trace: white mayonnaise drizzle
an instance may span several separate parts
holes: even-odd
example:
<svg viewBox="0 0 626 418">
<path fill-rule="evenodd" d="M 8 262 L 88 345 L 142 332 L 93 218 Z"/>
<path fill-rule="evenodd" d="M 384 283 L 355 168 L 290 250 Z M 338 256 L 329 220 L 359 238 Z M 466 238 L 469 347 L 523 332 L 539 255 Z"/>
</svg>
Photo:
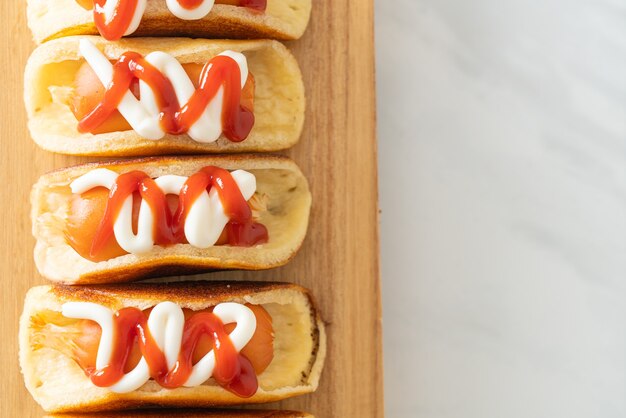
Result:
<svg viewBox="0 0 626 418">
<path fill-rule="evenodd" d="M 130 24 L 124 34 L 124 36 L 130 35 L 136 31 L 140 23 L 145 11 L 147 3 L 147 0 L 138 0 L 137 5 L 134 12 L 132 20 Z M 112 20 L 116 13 L 117 8 L 122 0 L 108 0 L 101 8 L 97 5 L 93 5 L 99 10 L 97 11 L 102 11 L 105 17 L 105 24 L 109 24 Z"/>
<path fill-rule="evenodd" d="M 155 140 L 163 138 L 165 133 L 161 126 L 159 115 L 160 111 L 153 91 L 146 83 L 140 80 L 139 85 L 140 99 L 136 98 L 129 89 L 125 94 L 118 107 L 119 111 L 131 126 L 133 130 L 146 139 Z M 145 56 L 146 60 L 164 74 L 172 83 L 178 100 L 181 106 L 187 103 L 195 91 L 195 87 L 179 61 L 170 55 L 159 51 L 154 51 Z M 190 128 L 187 134 L 197 142 L 208 143 L 216 141 L 222 133 L 222 115 L 224 92 L 222 85 L 213 99 L 209 102 L 201 116 Z M 79 46 L 80 52 L 105 87 L 112 82 L 113 72 L 113 65 L 99 49 L 87 39 L 81 39 Z M 228 50 L 218 54 L 233 59 L 238 65 L 241 76 L 241 88 L 243 89 L 248 77 L 248 69 L 246 57 L 241 53 Z"/>
<path fill-rule="evenodd" d="M 173 369 L 180 353 L 185 320 L 183 310 L 176 304 L 168 301 L 160 303 L 153 308 L 148 318 L 148 328 L 160 350 L 164 353 L 169 370 Z M 113 311 L 100 305 L 89 302 L 69 302 L 62 305 L 62 315 L 69 318 L 93 320 L 100 325 L 102 331 L 96 358 L 96 368 L 101 369 L 109 364 L 113 350 Z M 252 310 L 241 304 L 228 302 L 219 304 L 214 308 L 213 313 L 221 320 L 223 324 L 236 323 L 235 328 L 229 335 L 237 352 L 241 351 L 251 339 L 256 329 L 256 318 Z M 136 367 L 125 375 L 117 382 L 108 388 L 112 391 L 118 393 L 126 393 L 138 389 L 150 379 L 150 372 L 146 359 L 142 357 Z M 213 349 L 193 366 L 192 371 L 184 386 L 191 387 L 200 385 L 212 376 L 215 365 L 215 355 Z"/>
<path fill-rule="evenodd" d="M 166 3 L 169 10 L 177 17 L 184 20 L 197 20 L 201 19 L 207 15 L 212 9 L 214 4 L 214 0 L 205 0 L 194 9 L 189 9 L 185 8 L 180 4 L 179 0 L 166 0 Z"/>
<path fill-rule="evenodd" d="M 229 221 L 229 217 L 225 214 L 223 206 L 216 189 L 212 188 L 208 194 L 205 190 L 191 206 L 185 220 L 184 229 L 185 236 L 190 245 L 199 248 L 207 248 L 215 244 Z M 133 234 L 132 217 L 133 195 L 126 198 L 113 227 L 115 238 L 120 247 L 129 253 L 138 254 L 149 252 L 154 247 L 154 220 L 153 211 L 145 200 L 141 201 L 138 218 L 137 235 Z M 119 175 L 110 169 L 100 168 L 88 172 L 74 180 L 70 185 L 73 194 L 81 194 L 97 187 L 104 187 L 110 190 Z M 237 170 L 230 173 L 246 201 L 250 199 L 256 191 L 256 179 L 253 174 L 243 170 Z M 173 175 L 165 175 L 155 179 L 157 186 L 166 194 L 178 195 L 188 177 Z"/>
<path fill-rule="evenodd" d="M 178 0 L 166 0 L 166 4 L 171 13 L 177 17 L 184 20 L 200 20 L 209 14 L 214 5 L 214 0 L 204 0 L 196 7 L 192 9 L 188 9 L 182 6 Z M 145 12 L 147 0 L 138 0 L 137 5 L 131 23 L 125 32 L 124 36 L 130 35 L 136 31 Z M 122 0 L 108 0 L 102 8 L 94 6 L 104 13 L 105 19 L 105 23 L 109 24 L 115 15 L 119 5 Z"/>
</svg>

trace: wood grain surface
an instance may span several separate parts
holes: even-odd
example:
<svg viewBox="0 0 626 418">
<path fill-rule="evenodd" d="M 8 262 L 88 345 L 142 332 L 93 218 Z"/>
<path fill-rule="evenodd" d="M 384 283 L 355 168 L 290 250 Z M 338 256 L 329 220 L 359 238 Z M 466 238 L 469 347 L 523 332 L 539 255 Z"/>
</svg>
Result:
<svg viewBox="0 0 626 418">
<path fill-rule="evenodd" d="M 373 30 L 373 6 L 371 0 L 314 0 L 311 23 L 303 39 L 287 44 L 296 54 L 303 71 L 307 93 L 307 117 L 303 136 L 299 144 L 287 153 L 300 165 L 309 180 L 313 196 L 313 207 L 309 232 L 302 250 L 292 262 L 283 268 L 262 272 L 233 272 L 204 275 L 208 278 L 293 281 L 312 289 L 328 325 L 329 349 L 320 387 L 316 393 L 267 406 L 304 410 L 321 417 L 379 417 L 383 415 L 377 176 L 377 151 L 376 147 Z M 34 242 L 30 231 L 29 194 L 31 186 L 40 174 L 55 168 L 71 165 L 87 160 L 56 155 L 38 149 L 28 135 L 22 98 L 24 64 L 33 47 L 25 18 L 25 0 L 0 1 L 2 55 L 0 112 L 1 176 L 2 227 L 0 231 L 2 308 L 0 354 L 3 366 L 0 393 L 0 416 L 5 417 L 42 416 L 43 412 L 34 402 L 24 387 L 17 360 L 17 327 L 25 293 L 29 287 L 45 282 L 36 272 L 32 257 Z"/>
</svg>

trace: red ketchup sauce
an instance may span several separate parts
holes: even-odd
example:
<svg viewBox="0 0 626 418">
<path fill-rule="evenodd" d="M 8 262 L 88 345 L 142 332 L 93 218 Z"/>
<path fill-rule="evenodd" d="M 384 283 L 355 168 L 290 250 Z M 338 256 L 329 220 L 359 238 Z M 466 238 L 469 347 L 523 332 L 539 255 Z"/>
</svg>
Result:
<svg viewBox="0 0 626 418">
<path fill-rule="evenodd" d="M 137 308 L 123 308 L 114 314 L 114 326 L 113 349 L 109 364 L 101 369 L 89 368 L 85 371 L 95 386 L 108 387 L 119 381 L 124 375 L 124 367 L 136 340 L 150 370 L 150 376 L 162 386 L 171 389 L 182 386 L 190 376 L 193 366 L 193 354 L 200 339 L 204 334 L 213 338 L 212 345 L 216 359 L 213 377 L 219 385 L 241 397 L 249 397 L 255 394 L 258 388 L 257 378 L 251 362 L 243 355 L 237 352 L 221 320 L 211 312 L 202 312 L 195 314 L 185 322 L 179 357 L 175 366 L 169 371 L 165 357 L 152 337 L 148 328 L 146 314 Z"/>
<path fill-rule="evenodd" d="M 216 0 L 214 4 L 226 4 L 235 5 L 240 7 L 244 7 L 263 12 L 266 10 L 267 4 L 267 0 Z M 178 0 L 178 2 L 182 7 L 190 10 L 199 7 L 203 2 L 203 0 Z"/>
<path fill-rule="evenodd" d="M 107 40 L 118 40 L 123 37 L 125 33 L 131 24 L 139 0 L 119 0 L 117 7 L 111 20 L 107 22 L 103 7 L 108 0 L 93 0 L 93 8 L 94 22 L 100 34 Z M 215 4 L 229 4 L 248 8 L 260 12 L 264 12 L 267 7 L 267 0 L 216 0 Z M 178 3 L 184 8 L 189 9 L 193 9 L 201 5 L 204 0 L 178 0 Z M 89 9 L 91 0 L 76 0 L 83 7 Z"/>
<path fill-rule="evenodd" d="M 199 86 L 188 102 L 182 105 L 178 101 L 174 88 L 170 80 L 157 69 L 144 59 L 142 55 L 134 52 L 128 52 L 123 54 L 113 66 L 113 80 L 106 88 L 103 99 L 96 107 L 79 121 L 77 129 L 81 132 L 93 132 L 114 113 L 128 90 L 139 80 L 144 81 L 154 92 L 160 111 L 160 125 L 167 133 L 177 135 L 185 133 L 201 116 L 209 102 L 215 97 L 220 87 L 224 88 L 222 116 L 223 133 L 231 141 L 240 142 L 246 139 L 255 123 L 254 113 L 241 105 L 242 96 L 240 68 L 233 58 L 225 56 L 216 56 L 204 66 L 200 75 Z"/>
<path fill-rule="evenodd" d="M 173 215 L 170 209 L 165 195 L 150 176 L 140 171 L 133 171 L 119 175 L 110 191 L 104 215 L 96 233 L 91 248 L 91 255 L 96 256 L 114 236 L 113 226 L 126 198 L 136 193 L 145 199 L 153 212 L 154 222 L 154 244 L 165 246 L 178 243 L 186 243 L 184 232 L 184 222 L 191 207 L 202 192 L 215 188 L 223 206 L 226 216 L 230 219 L 225 228 L 229 245 L 236 246 L 251 246 L 268 242 L 268 232 L 265 226 L 253 220 L 251 210 L 231 174 L 227 170 L 208 165 L 188 178 L 180 192 L 178 207 Z"/>
</svg>

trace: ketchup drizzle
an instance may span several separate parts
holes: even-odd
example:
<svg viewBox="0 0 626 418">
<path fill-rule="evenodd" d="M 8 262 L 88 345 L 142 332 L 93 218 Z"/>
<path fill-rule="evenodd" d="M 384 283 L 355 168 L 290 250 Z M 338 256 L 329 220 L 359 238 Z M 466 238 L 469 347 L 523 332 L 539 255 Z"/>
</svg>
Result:
<svg viewBox="0 0 626 418">
<path fill-rule="evenodd" d="M 185 322 L 178 361 L 172 369 L 168 370 L 166 358 L 150 334 L 145 313 L 136 308 L 123 308 L 114 314 L 114 335 L 112 355 L 109 364 L 101 369 L 89 368 L 84 370 L 95 386 L 108 387 L 119 381 L 124 375 L 124 366 L 136 340 L 150 370 L 150 376 L 163 387 L 171 389 L 182 386 L 191 374 L 193 366 L 192 359 L 199 340 L 205 334 L 213 337 L 213 348 L 216 359 L 213 377 L 219 385 L 241 397 L 247 398 L 255 394 L 258 388 L 258 381 L 251 363 L 245 356 L 237 352 L 221 320 L 211 312 L 201 312 L 194 315 Z"/>
<path fill-rule="evenodd" d="M 131 24 L 136 8 L 138 4 L 138 0 L 120 0 L 111 19 L 107 24 L 104 11 L 104 7 L 108 0 L 94 0 L 93 14 L 94 22 L 100 34 L 107 40 L 118 40 L 123 37 L 124 34 Z"/>
<path fill-rule="evenodd" d="M 252 9 L 259 11 L 265 11 L 267 6 L 267 0 L 239 0 L 238 5 L 240 7 L 244 7 Z M 200 6 L 204 0 L 178 0 L 178 3 L 184 8 L 189 10 L 194 9 Z M 219 4 L 219 0 L 214 3 Z"/>
<path fill-rule="evenodd" d="M 201 116 L 209 102 L 215 97 L 220 87 L 224 88 L 222 119 L 223 134 L 231 141 L 240 142 L 247 138 L 254 124 L 254 113 L 241 105 L 241 72 L 235 60 L 226 56 L 215 56 L 204 66 L 200 76 L 199 86 L 188 102 L 181 107 L 179 103 L 173 86 L 170 80 L 146 60 L 141 54 L 134 52 L 125 52 L 113 66 L 113 75 L 111 83 L 107 87 L 102 101 L 89 113 L 78 122 L 79 132 L 92 132 L 102 124 L 116 110 L 126 93 L 138 79 L 143 81 L 153 90 L 160 112 L 160 123 L 165 132 L 176 135 L 185 133 Z"/>
<path fill-rule="evenodd" d="M 146 200 L 154 214 L 155 224 L 153 229 L 155 234 L 154 239 L 157 245 L 167 245 L 176 243 L 172 230 L 172 216 L 168 206 L 165 195 L 150 176 L 141 171 L 132 171 L 119 175 L 110 191 L 104 215 L 92 244 L 91 255 L 95 256 L 113 236 L 113 227 L 116 219 L 127 197 L 139 192 L 142 199 Z"/>
<path fill-rule="evenodd" d="M 107 23 L 103 7 L 107 2 L 107 0 L 93 0 L 93 8 L 94 22 L 100 34 L 107 40 L 118 40 L 124 36 L 132 21 L 137 6 L 138 0 L 120 0 L 111 20 Z M 267 0 L 239 0 L 238 7 L 244 7 L 261 12 L 265 12 L 267 5 Z M 193 9 L 199 6 L 204 0 L 178 0 L 179 5 L 187 9 Z M 76 0 L 81 4 L 86 3 L 85 0 Z M 215 2 L 219 4 L 219 0 Z"/>
<path fill-rule="evenodd" d="M 228 238 L 228 243 L 233 246 L 251 246 L 268 242 L 268 232 L 266 227 L 252 219 L 252 211 L 229 171 L 213 166 L 206 166 L 188 178 L 180 192 L 178 208 L 173 216 L 170 210 L 165 195 L 152 178 L 142 171 L 133 171 L 119 175 L 110 191 L 104 215 L 96 233 L 91 248 L 91 256 L 95 257 L 114 236 L 113 226 L 127 197 L 137 193 L 146 200 L 153 214 L 155 224 L 153 228 L 155 244 L 165 246 L 177 243 L 187 243 L 184 233 L 184 223 L 191 207 L 202 192 L 216 189 L 226 215 L 230 219 L 225 228 Z"/>
<path fill-rule="evenodd" d="M 190 176 L 183 187 L 179 196 L 179 204 L 174 219 L 174 234 L 177 240 L 184 239 L 184 221 L 192 205 L 204 190 L 216 189 L 225 211 L 230 220 L 226 227 L 227 234 L 230 245 L 237 246 L 244 243 L 250 246 L 266 242 L 268 238 L 268 232 L 265 226 L 252 220 L 252 212 L 231 175 L 228 171 L 214 166 L 209 166 Z"/>
</svg>

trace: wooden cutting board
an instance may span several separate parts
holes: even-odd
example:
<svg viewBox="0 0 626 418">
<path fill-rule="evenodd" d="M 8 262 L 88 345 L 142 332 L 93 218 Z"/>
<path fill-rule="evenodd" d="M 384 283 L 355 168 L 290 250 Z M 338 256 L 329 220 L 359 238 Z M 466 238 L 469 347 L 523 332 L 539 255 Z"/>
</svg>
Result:
<svg viewBox="0 0 626 418">
<path fill-rule="evenodd" d="M 321 417 L 380 417 L 383 413 L 377 176 L 377 150 L 375 130 L 375 94 L 373 28 L 373 5 L 371 0 L 315 0 L 309 29 L 301 40 L 288 43 L 295 53 L 303 71 L 308 100 L 305 128 L 300 143 L 287 153 L 300 165 L 309 180 L 313 196 L 313 207 L 308 236 L 298 256 L 285 267 L 263 272 L 244 272 L 214 273 L 206 276 L 210 278 L 293 281 L 312 289 L 318 301 L 328 328 L 329 349 L 320 387 L 316 393 L 282 402 L 274 407 L 304 410 Z M 18 365 L 17 331 L 24 295 L 29 287 L 46 282 L 36 272 L 32 257 L 34 242 L 31 233 L 29 194 L 31 186 L 38 176 L 47 171 L 88 160 L 55 155 L 38 149 L 28 135 L 22 97 L 24 64 L 33 47 L 25 18 L 25 0 L 5 0 L 0 3 L 2 56 L 0 113 L 1 175 L 0 201 L 4 218 L 0 232 L 2 312 L 0 324 L 0 358 L 3 366 L 0 394 L 0 417 L 42 416 L 42 412 L 25 389 Z"/>
</svg>

